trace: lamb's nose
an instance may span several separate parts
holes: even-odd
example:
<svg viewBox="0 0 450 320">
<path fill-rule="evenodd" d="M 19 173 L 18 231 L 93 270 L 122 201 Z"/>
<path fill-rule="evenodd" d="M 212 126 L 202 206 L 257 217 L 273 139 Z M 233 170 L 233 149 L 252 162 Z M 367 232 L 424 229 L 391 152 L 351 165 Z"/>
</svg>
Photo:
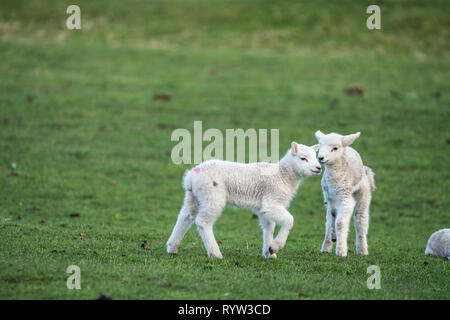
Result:
<svg viewBox="0 0 450 320">
<path fill-rule="evenodd" d="M 321 171 L 321 167 L 319 166 L 318 166 L 315 168 L 319 171 Z"/>
<path fill-rule="evenodd" d="M 324 158 L 323 156 L 322 156 L 318 158 L 320 162 L 322 162 Z"/>
</svg>

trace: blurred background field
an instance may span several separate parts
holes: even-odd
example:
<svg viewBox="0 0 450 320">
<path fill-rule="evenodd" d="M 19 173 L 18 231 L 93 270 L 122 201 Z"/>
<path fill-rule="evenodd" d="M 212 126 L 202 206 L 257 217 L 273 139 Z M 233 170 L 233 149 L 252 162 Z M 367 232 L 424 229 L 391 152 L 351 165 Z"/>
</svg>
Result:
<svg viewBox="0 0 450 320">
<path fill-rule="evenodd" d="M 94 299 L 104 292 L 116 299 L 450 299 L 448 261 L 423 255 L 427 239 L 435 230 L 450 226 L 449 184 L 450 112 L 449 1 L 203 1 L 76 1 L 81 9 L 81 30 L 66 30 L 68 1 L 5 1 L 0 2 L 0 247 L 0 299 Z M 319 178 L 307 180 L 292 203 L 295 226 L 277 260 L 264 260 L 261 255 L 262 236 L 257 220 L 246 210 L 226 209 L 214 228 L 224 257 L 222 261 L 208 259 L 195 227 L 190 230 L 183 242 L 178 256 L 167 256 L 164 247 L 184 198 L 180 179 L 189 165 L 175 166 L 170 159 L 172 131 L 177 128 L 192 130 L 194 120 L 203 120 L 203 128 L 280 129 L 280 156 L 286 152 L 292 140 L 311 145 L 317 129 L 342 133 L 363 132 L 354 146 L 361 154 L 365 163 L 374 169 L 377 186 L 372 206 L 368 257 L 356 257 L 352 229 L 347 260 L 319 253 L 323 236 L 325 217 Z M 366 7 L 372 3 L 381 6 L 382 31 L 366 29 Z M 65 269 L 72 264 L 81 266 L 82 290 L 67 290 Z M 367 290 L 367 267 L 374 264 L 381 266 L 382 290 Z M 169 97 L 155 100 L 157 94 Z"/>
</svg>

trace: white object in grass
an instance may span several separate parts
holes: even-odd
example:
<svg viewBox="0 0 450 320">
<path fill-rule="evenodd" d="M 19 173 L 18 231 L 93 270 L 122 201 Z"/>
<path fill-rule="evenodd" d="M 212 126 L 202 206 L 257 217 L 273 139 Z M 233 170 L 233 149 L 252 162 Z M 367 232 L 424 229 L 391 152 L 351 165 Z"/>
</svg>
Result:
<svg viewBox="0 0 450 320">
<path fill-rule="evenodd" d="M 433 255 L 443 257 L 450 261 L 450 229 L 442 229 L 437 231 L 431 235 L 428 241 L 425 252 L 426 255 Z"/>
</svg>

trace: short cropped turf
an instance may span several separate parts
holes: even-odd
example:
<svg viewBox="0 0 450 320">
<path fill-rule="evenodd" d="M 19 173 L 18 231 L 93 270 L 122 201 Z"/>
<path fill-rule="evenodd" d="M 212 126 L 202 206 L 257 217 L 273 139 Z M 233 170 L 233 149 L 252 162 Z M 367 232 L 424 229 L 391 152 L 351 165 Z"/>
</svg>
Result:
<svg viewBox="0 0 450 320">
<path fill-rule="evenodd" d="M 82 30 L 66 30 L 66 9 L 73 1 L 3 0 L 0 7 L 0 299 L 95 299 L 103 293 L 115 299 L 450 299 L 450 263 L 440 258 L 423 255 L 428 238 L 436 230 L 450 227 L 449 179 L 450 137 L 450 106 L 449 3 L 445 1 L 381 1 L 382 30 L 366 29 L 366 7 L 376 1 L 242 1 L 238 0 L 132 1 L 76 1 L 81 8 Z M 284 155 L 292 141 L 315 145 L 314 131 L 362 134 L 353 146 L 362 156 L 364 163 L 374 169 L 377 188 L 373 195 L 369 235 L 369 257 L 356 256 L 353 223 L 349 237 L 349 254 L 346 259 L 319 252 L 324 232 L 325 214 L 319 176 L 304 182 L 289 209 L 295 219 L 295 226 L 277 259 L 266 260 L 261 256 L 262 234 L 257 220 L 247 210 L 226 208 L 214 228 L 224 260 L 209 259 L 195 227 L 190 228 L 176 256 L 166 254 L 165 247 L 183 200 L 182 175 L 191 165 L 175 165 L 171 159 L 171 134 L 177 127 L 193 131 L 194 120 L 203 120 L 203 128 L 279 129 L 279 152 Z M 76 264 L 81 270 L 81 290 L 68 290 L 66 268 Z M 368 266 L 380 266 L 381 290 L 367 289 Z"/>
</svg>

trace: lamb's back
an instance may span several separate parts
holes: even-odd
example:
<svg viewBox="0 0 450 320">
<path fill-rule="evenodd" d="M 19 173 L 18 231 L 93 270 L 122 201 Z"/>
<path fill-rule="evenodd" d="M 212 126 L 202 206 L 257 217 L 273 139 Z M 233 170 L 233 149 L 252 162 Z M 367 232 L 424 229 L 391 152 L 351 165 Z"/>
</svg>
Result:
<svg viewBox="0 0 450 320">
<path fill-rule="evenodd" d="M 258 163 L 251 163 L 247 164 L 220 160 L 209 160 L 197 166 L 200 175 L 206 176 L 218 184 L 222 182 L 230 195 L 238 195 L 244 198 L 257 198 L 270 190 L 276 189 L 279 182 L 277 174 L 271 175 L 265 175 L 261 174 L 264 167 L 269 168 L 276 165 L 274 164 L 260 162 Z"/>
<path fill-rule="evenodd" d="M 345 155 L 348 165 L 347 170 L 347 178 L 351 180 L 351 184 L 354 185 L 358 184 L 361 179 L 364 172 L 363 163 L 361 158 L 358 152 L 354 149 L 350 147 L 346 147 Z"/>
</svg>

